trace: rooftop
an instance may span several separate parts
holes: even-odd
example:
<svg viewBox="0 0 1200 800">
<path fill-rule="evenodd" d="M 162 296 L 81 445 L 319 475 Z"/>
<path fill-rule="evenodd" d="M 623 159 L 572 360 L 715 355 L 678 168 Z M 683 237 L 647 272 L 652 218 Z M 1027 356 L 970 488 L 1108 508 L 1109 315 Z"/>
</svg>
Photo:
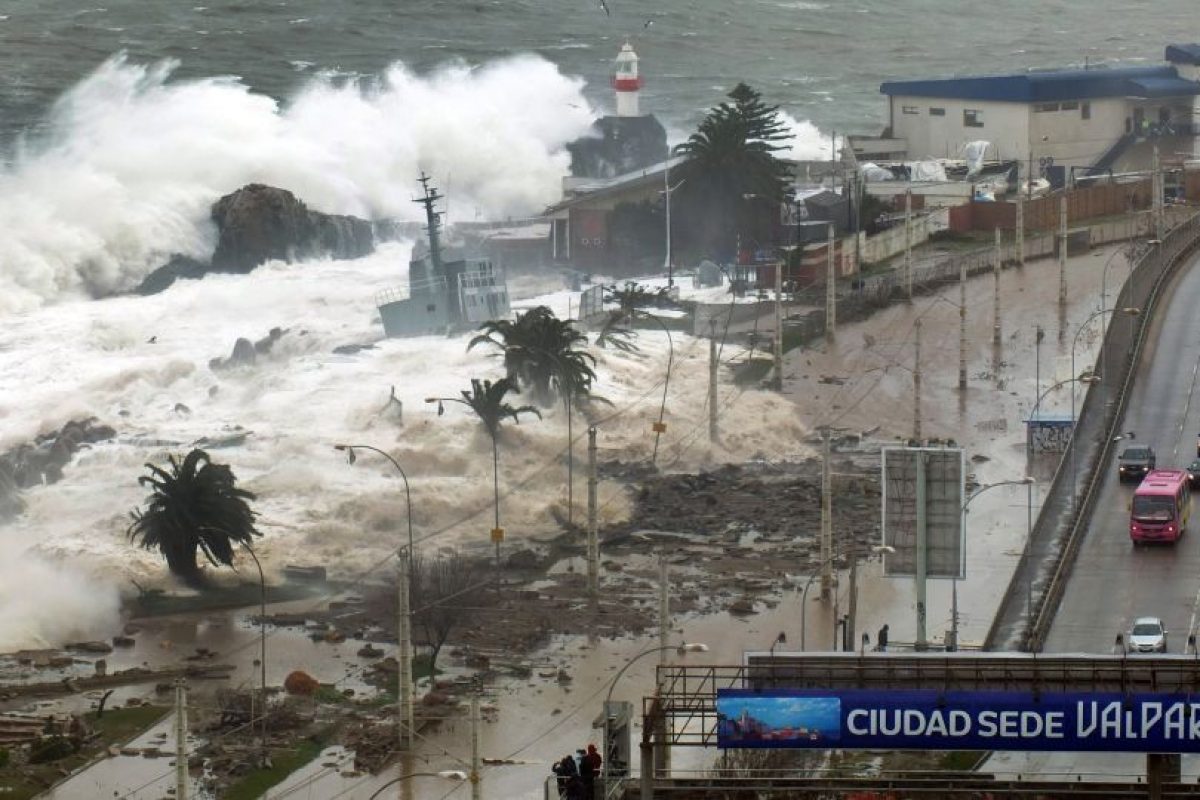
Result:
<svg viewBox="0 0 1200 800">
<path fill-rule="evenodd" d="M 1181 78 L 1173 65 L 1112 68 L 1101 67 L 991 75 L 885 82 L 880 87 L 881 93 L 891 96 L 915 96 L 1028 103 L 1112 97 L 1130 97 L 1151 98 L 1200 95 L 1200 83 Z M 1196 48 L 1196 55 L 1200 58 L 1200 48 Z"/>
</svg>

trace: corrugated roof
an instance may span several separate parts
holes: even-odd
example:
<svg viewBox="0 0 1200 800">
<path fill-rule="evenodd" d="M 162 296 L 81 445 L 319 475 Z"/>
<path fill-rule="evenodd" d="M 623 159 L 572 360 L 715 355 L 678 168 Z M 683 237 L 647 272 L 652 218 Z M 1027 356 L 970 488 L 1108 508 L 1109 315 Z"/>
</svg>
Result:
<svg viewBox="0 0 1200 800">
<path fill-rule="evenodd" d="M 906 81 L 884 82 L 879 89 L 889 96 L 916 96 L 1029 103 L 1109 97 L 1144 96 L 1188 96 L 1200 94 L 1200 83 L 1182 79 L 1174 66 L 1098 68 Z"/>
<path fill-rule="evenodd" d="M 1165 60 L 1171 63 L 1176 64 L 1200 65 L 1200 44 L 1177 44 L 1166 46 Z"/>
</svg>

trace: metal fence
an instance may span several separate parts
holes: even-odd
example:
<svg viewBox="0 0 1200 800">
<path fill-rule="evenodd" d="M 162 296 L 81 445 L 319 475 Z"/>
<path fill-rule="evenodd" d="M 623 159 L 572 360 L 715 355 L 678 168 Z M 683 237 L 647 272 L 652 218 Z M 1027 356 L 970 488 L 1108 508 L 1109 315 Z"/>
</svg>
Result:
<svg viewBox="0 0 1200 800">
<path fill-rule="evenodd" d="M 1137 364 L 1162 288 L 1183 259 L 1200 241 L 1200 216 L 1192 216 L 1172 229 L 1161 244 L 1144 246 L 1112 308 L 1140 308 L 1140 315 L 1115 316 L 1109 324 L 1096 361 L 1099 382 L 1088 387 L 1070 443 L 1062 455 L 1036 521 L 985 642 L 986 649 L 1027 649 L 1039 652 L 1049 630 L 1103 480 L 1102 473 L 1120 425 Z"/>
</svg>

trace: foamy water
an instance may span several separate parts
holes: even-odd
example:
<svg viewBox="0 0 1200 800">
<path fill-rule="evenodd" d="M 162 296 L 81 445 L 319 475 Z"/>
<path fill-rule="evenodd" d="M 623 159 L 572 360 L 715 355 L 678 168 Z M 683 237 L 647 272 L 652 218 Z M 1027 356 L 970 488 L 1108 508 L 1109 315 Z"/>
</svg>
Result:
<svg viewBox="0 0 1200 800">
<path fill-rule="evenodd" d="M 0 331 L 0 448 L 19 442 L 76 417 L 94 415 L 118 430 L 117 440 L 80 451 L 59 484 L 26 490 L 27 511 L 0 536 L 0 608 L 17 601 L 38 613 L 14 627 L 11 614 L 0 619 L 0 648 L 63 636 L 61 619 L 93 631 L 112 619 L 116 591 L 167 580 L 160 557 L 135 549 L 124 539 L 129 513 L 145 496 L 136 482 L 145 462 L 163 463 L 169 453 L 184 453 L 197 441 L 244 429 L 252 432 L 243 445 L 210 450 L 215 459 L 231 465 L 244 487 L 256 492 L 264 537 L 258 548 L 272 573 L 287 563 L 327 565 L 334 575 L 355 576 L 388 558 L 405 535 L 402 486 L 387 463 L 366 452 L 352 468 L 332 445 L 346 441 L 384 447 L 398 459 L 412 482 L 415 527 L 428 546 L 486 547 L 492 509 L 490 441 L 464 406 L 448 402 L 442 417 L 423 398 L 456 395 L 475 377 L 500 377 L 500 363 L 483 349 L 465 350 L 469 335 L 383 340 L 373 299 L 376 292 L 403 281 L 410 248 L 394 243 L 359 261 L 270 264 L 246 276 L 223 275 L 178 283 L 159 296 L 61 302 L 7 317 Z M 706 439 L 707 342 L 677 332 L 660 463 L 682 468 L 772 451 L 804 434 L 788 401 L 766 392 L 721 389 L 723 447 L 714 451 Z M 558 529 L 550 511 L 566 508 L 566 423 L 560 407 L 505 428 L 501 452 L 502 513 L 511 548 Z M 650 456 L 668 349 L 663 331 L 643 331 L 637 339 L 644 352 L 632 355 L 593 350 L 599 360 L 597 391 L 614 404 L 600 407 L 602 457 L 635 460 Z M 274 326 L 289 330 L 256 367 L 214 372 L 209 360 L 228 356 L 237 337 L 261 338 Z M 585 509 L 585 420 L 576 416 L 576 515 Z M 623 488 L 601 485 L 602 520 L 617 520 L 629 512 Z M 379 415 L 393 386 L 405 409 L 402 425 Z M 335 346 L 375 342 L 375 348 L 349 356 L 332 354 Z M 60 569 L 64 581 L 27 573 L 31 555 L 42 570 Z M 563 292 L 521 303 L 549 302 L 565 314 L 568 296 Z"/>
</svg>

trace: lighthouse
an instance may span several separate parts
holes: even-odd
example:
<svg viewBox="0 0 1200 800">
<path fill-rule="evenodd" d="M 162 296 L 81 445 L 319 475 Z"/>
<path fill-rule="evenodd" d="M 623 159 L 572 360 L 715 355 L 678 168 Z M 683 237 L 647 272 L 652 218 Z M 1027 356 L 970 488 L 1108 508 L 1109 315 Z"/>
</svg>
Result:
<svg viewBox="0 0 1200 800">
<path fill-rule="evenodd" d="M 628 40 L 621 49 L 615 60 L 612 82 L 616 95 L 617 117 L 639 117 L 639 94 L 642 82 L 638 72 L 638 57 Z"/>
</svg>

